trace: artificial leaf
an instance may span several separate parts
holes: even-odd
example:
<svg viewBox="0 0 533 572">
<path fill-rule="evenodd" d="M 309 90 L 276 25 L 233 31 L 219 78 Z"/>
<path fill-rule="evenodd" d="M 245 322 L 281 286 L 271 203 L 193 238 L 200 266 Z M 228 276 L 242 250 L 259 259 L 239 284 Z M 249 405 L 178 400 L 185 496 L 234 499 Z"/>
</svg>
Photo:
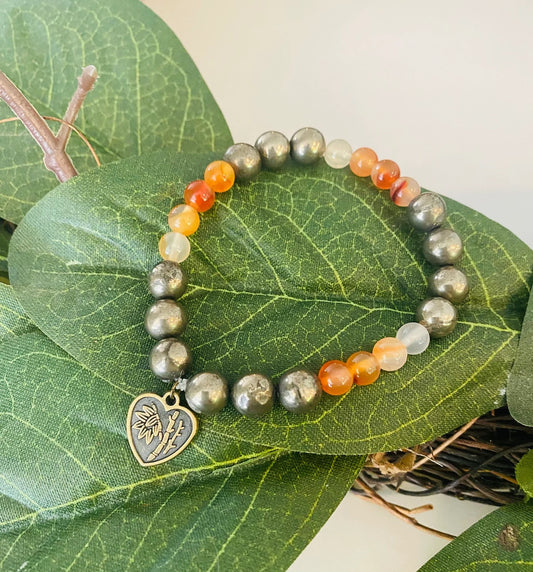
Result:
<svg viewBox="0 0 533 572">
<path fill-rule="evenodd" d="M 531 295 L 527 308 L 515 362 L 511 371 L 507 386 L 507 400 L 510 413 L 519 423 L 529 426 L 533 426 L 533 297 Z"/>
<path fill-rule="evenodd" d="M 208 150 L 223 149 L 232 142 L 224 119 L 198 71 L 174 33 L 150 10 L 137 0 L 56 0 L 49 2 L 34 0 L 4 0 L 0 7 L 0 47 L 2 69 L 23 92 L 42 115 L 62 117 L 77 84 L 76 80 L 83 66 L 94 64 L 100 74 L 95 89 L 88 95 L 76 124 L 88 137 L 103 163 L 169 146 L 176 151 L 201 149 Z M 42 153 L 20 123 L 0 125 L 0 216 L 17 224 L 34 203 L 57 184 L 54 175 L 44 169 Z M 88 150 L 80 140 L 73 136 L 68 149 L 76 166 L 82 172 L 95 166 Z M 10 109 L 1 102 L 0 118 L 13 116 Z"/>
<path fill-rule="evenodd" d="M 444 547 L 440 552 L 421 568 L 419 572 L 465 572 L 474 570 L 486 572 L 500 572 L 520 570 L 530 567 L 533 560 L 533 505 L 521 502 L 511 505 L 502 507 L 491 513 L 475 524 L 449 544 Z"/>
<path fill-rule="evenodd" d="M 8 268 L 7 261 L 8 251 L 8 247 L 11 236 L 11 234 L 0 220 L 0 282 L 8 282 Z"/>
<path fill-rule="evenodd" d="M 25 315 L 8 285 L 0 285 L 0 435 L 0 568 L 7 570 L 110 570 L 185 569 L 194 571 L 219 570 L 285 570 L 327 519 L 352 484 L 364 459 L 355 457 L 314 456 L 261 447 L 201 429 L 189 448 L 173 461 L 150 469 L 139 467 L 127 445 L 124 412 L 134 393 L 110 382 L 74 360 L 37 329 Z"/>
<path fill-rule="evenodd" d="M 27 333 L 38 331 L 38 329 L 29 319 L 20 305 L 15 298 L 12 287 L 4 284 L 0 284 L 0 344 L 7 341 L 11 341 Z"/>
<path fill-rule="evenodd" d="M 533 497 L 533 450 L 529 450 L 520 460 L 516 467 L 516 477 L 519 484 L 528 497 Z"/>
<path fill-rule="evenodd" d="M 217 369 L 233 382 L 241 375 L 256 369 L 274 378 L 297 365 L 316 371 L 326 359 L 347 358 L 354 350 L 371 350 L 377 339 L 394 334 L 401 324 L 413 320 L 416 306 L 427 294 L 426 277 L 433 269 L 422 260 L 422 236 L 411 229 L 404 213 L 366 179 L 356 178 L 347 170 L 333 170 L 322 164 L 307 168 L 289 165 L 278 173 L 263 173 L 253 182 L 219 196 L 216 206 L 202 217 L 201 229 L 192 237 L 192 254 L 185 264 L 191 283 L 183 300 L 191 319 L 185 337 L 192 347 L 196 371 Z M 164 151 L 94 170 L 57 188 L 29 212 L 13 237 L 9 258 L 11 282 L 26 311 L 44 332 L 83 365 L 121 387 L 141 392 L 154 383 L 146 360 L 152 344 L 143 328 L 144 315 L 151 302 L 145 275 L 158 260 L 158 239 L 166 230 L 167 212 L 179 201 L 186 183 L 201 174 L 210 157 L 177 155 Z M 384 373 L 372 386 L 356 387 L 344 397 L 324 396 L 318 409 L 299 417 L 275 407 L 272 414 L 258 420 L 245 419 L 230 407 L 205 422 L 217 432 L 270 446 L 315 453 L 356 454 L 407 447 L 434 438 L 503 403 L 507 378 L 515 356 L 532 277 L 533 252 L 510 232 L 469 208 L 448 199 L 449 221 L 466 242 L 463 266 L 471 281 L 471 297 L 460 309 L 460 321 L 453 335 L 433 342 L 424 354 L 412 357 L 398 373 Z"/>
</svg>

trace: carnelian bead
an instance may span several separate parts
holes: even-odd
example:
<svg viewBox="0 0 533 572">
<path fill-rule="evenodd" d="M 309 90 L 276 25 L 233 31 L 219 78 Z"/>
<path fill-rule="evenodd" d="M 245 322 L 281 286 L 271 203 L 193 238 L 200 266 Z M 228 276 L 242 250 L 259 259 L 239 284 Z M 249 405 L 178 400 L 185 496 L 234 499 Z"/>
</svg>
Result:
<svg viewBox="0 0 533 572">
<path fill-rule="evenodd" d="M 190 206 L 185 204 L 175 206 L 169 213 L 168 218 L 168 223 L 171 230 L 182 234 L 188 236 L 194 233 L 199 228 L 200 220 L 197 210 Z"/>
<path fill-rule="evenodd" d="M 215 192 L 209 187 L 205 181 L 201 180 L 196 180 L 187 185 L 184 192 L 184 201 L 199 212 L 204 212 L 208 210 L 213 206 L 215 199 Z"/>
<path fill-rule="evenodd" d="M 375 344 L 372 352 L 378 361 L 382 370 L 387 371 L 395 371 L 401 368 L 406 363 L 407 357 L 407 348 L 397 338 L 387 337 L 380 340 Z"/>
<path fill-rule="evenodd" d="M 378 161 L 377 154 L 370 148 L 363 147 L 356 150 L 353 153 L 350 160 L 350 170 L 357 176 L 362 177 L 366 177 L 370 176 L 373 167 Z"/>
<path fill-rule="evenodd" d="M 410 177 L 399 177 L 392 185 L 390 189 L 390 199 L 398 206 L 403 207 L 407 207 L 413 199 L 419 195 L 421 191 L 420 186 L 417 181 Z"/>
<path fill-rule="evenodd" d="M 348 359 L 346 363 L 347 366 L 354 378 L 354 382 L 358 385 L 367 385 L 371 384 L 377 380 L 380 374 L 381 368 L 377 358 L 371 353 L 364 351 L 360 351 L 351 355 Z"/>
<path fill-rule="evenodd" d="M 206 168 L 204 174 L 204 180 L 213 191 L 220 193 L 228 191 L 233 185 L 235 181 L 235 172 L 232 166 L 227 161 L 218 160 L 210 163 Z"/>
<path fill-rule="evenodd" d="M 375 186 L 382 190 L 388 190 L 394 182 L 400 175 L 400 168 L 393 160 L 381 160 L 376 163 L 372 169 L 371 174 L 371 179 Z"/>
<path fill-rule="evenodd" d="M 321 384 L 324 391 L 329 394 L 338 396 L 347 393 L 353 385 L 353 376 L 352 374 L 344 362 L 337 360 L 333 360 L 325 363 L 321 368 L 318 375 Z"/>
</svg>

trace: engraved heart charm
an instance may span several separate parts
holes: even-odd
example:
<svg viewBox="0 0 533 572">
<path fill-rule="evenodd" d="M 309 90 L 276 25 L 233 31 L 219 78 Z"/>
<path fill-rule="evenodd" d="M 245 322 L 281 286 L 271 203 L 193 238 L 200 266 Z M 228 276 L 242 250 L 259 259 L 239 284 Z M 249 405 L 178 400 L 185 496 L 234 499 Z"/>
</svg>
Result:
<svg viewBox="0 0 533 572">
<path fill-rule="evenodd" d="M 179 406 L 179 401 L 175 393 L 168 392 L 162 397 L 155 394 L 147 393 L 139 395 L 131 404 L 128 412 L 127 425 L 128 439 L 132 450 L 139 463 L 144 466 L 156 465 L 167 461 L 173 458 L 183 451 L 193 438 L 197 430 L 197 421 L 192 412 L 185 408 Z"/>
</svg>

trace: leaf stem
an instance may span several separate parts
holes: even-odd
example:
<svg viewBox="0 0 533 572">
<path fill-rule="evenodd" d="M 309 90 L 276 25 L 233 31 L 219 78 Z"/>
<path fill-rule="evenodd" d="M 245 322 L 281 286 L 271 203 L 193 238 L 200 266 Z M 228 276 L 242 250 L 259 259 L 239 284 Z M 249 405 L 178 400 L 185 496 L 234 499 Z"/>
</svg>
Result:
<svg viewBox="0 0 533 572">
<path fill-rule="evenodd" d="M 92 66 L 86 66 L 83 70 L 81 75 L 78 79 L 78 86 L 70 102 L 66 112 L 64 121 L 56 137 L 43 118 L 29 101 L 4 73 L 0 71 L 0 97 L 20 120 L 41 148 L 44 154 L 44 164 L 46 168 L 54 173 L 59 181 L 63 182 L 77 175 L 77 172 L 65 149 L 70 133 L 70 126 L 75 119 L 87 94 L 92 88 L 97 77 L 96 68 Z"/>
<path fill-rule="evenodd" d="M 87 138 L 75 125 L 67 123 L 62 119 L 56 117 L 48 116 L 41 116 L 47 121 L 55 121 L 60 123 L 76 133 L 88 148 L 92 155 L 94 159 L 97 166 L 99 167 L 101 166 L 101 162 L 94 148 L 91 144 Z M 0 119 L 0 124 L 16 121 L 20 121 L 19 117 L 7 117 L 9 118 Z"/>
<path fill-rule="evenodd" d="M 98 76 L 95 66 L 90 65 L 82 68 L 82 73 L 78 78 L 78 86 L 71 99 L 68 106 L 63 119 L 65 123 L 61 125 L 56 137 L 58 143 L 64 151 L 69 139 L 71 130 L 68 126 L 74 124 L 75 121 L 87 94 L 91 91 Z"/>
</svg>

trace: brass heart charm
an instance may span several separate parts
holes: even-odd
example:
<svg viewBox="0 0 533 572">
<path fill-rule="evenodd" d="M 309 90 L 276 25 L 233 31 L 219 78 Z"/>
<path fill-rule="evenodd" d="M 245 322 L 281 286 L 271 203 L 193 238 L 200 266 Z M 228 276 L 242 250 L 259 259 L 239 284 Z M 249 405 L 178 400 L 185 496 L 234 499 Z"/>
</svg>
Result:
<svg viewBox="0 0 533 572">
<path fill-rule="evenodd" d="M 176 392 L 168 392 L 163 397 L 150 393 L 140 394 L 131 404 L 128 412 L 127 429 L 129 444 L 136 458 L 141 465 L 146 466 L 156 465 L 167 461 L 173 458 L 183 451 L 193 438 L 197 430 L 197 421 L 193 413 L 184 407 L 180 407 Z"/>
</svg>

